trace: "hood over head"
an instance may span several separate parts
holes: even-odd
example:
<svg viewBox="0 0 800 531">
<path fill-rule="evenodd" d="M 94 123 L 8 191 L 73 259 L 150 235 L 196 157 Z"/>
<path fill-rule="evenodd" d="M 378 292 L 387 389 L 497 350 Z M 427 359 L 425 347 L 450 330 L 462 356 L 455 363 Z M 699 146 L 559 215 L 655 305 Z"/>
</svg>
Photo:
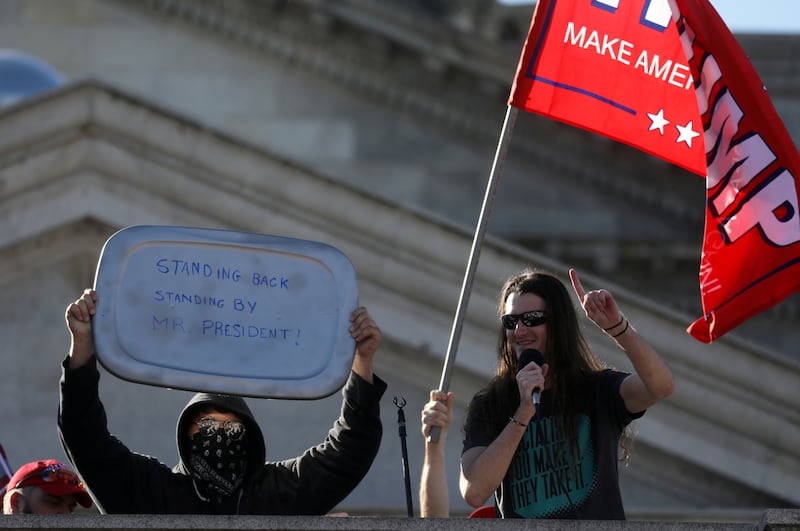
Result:
<svg viewBox="0 0 800 531">
<path fill-rule="evenodd" d="M 207 393 L 197 393 L 190 400 L 184 408 L 179 417 L 176 430 L 177 445 L 181 463 L 175 468 L 184 473 L 188 473 L 188 460 L 189 438 L 187 434 L 189 426 L 199 411 L 205 408 L 213 408 L 220 411 L 235 413 L 242 421 L 246 429 L 248 445 L 247 473 L 248 477 L 262 469 L 266 458 L 265 442 L 260 428 L 244 399 L 238 396 Z"/>
</svg>

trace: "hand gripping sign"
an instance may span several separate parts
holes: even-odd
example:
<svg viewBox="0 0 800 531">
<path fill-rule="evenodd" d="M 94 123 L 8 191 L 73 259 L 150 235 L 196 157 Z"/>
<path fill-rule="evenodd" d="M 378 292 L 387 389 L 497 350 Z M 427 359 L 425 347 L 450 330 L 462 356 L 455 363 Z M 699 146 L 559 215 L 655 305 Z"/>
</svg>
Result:
<svg viewBox="0 0 800 531">
<path fill-rule="evenodd" d="M 350 314 L 358 305 L 356 276 L 350 261 L 341 251 L 317 242 L 267 235 L 212 229 L 160 226 L 132 226 L 115 233 L 103 247 L 94 282 L 99 298 L 94 323 L 94 336 L 98 359 L 113 375 L 135 382 L 171 388 L 258 397 L 308 399 L 326 397 L 341 388 L 350 371 L 355 345 L 348 332 Z"/>
</svg>

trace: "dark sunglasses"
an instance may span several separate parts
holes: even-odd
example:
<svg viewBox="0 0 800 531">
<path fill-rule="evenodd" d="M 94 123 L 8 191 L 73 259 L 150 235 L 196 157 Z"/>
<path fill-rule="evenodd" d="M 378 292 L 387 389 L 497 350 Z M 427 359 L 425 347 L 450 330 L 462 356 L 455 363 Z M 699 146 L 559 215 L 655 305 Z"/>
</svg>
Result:
<svg viewBox="0 0 800 531">
<path fill-rule="evenodd" d="M 26 476 L 18 482 L 14 489 L 18 489 L 24 487 L 26 482 L 35 478 L 41 478 L 46 482 L 56 482 L 79 487 L 84 487 L 78 476 L 72 471 L 66 468 L 62 465 L 51 465 L 41 471 Z"/>
<path fill-rule="evenodd" d="M 547 312 L 544 310 L 537 310 L 522 313 L 520 314 L 508 314 L 501 316 L 502 323 L 505 329 L 512 330 L 516 328 L 518 321 L 522 321 L 523 324 L 528 327 L 538 326 L 546 322 L 547 318 Z"/>
<path fill-rule="evenodd" d="M 233 440 L 240 440 L 244 435 L 246 431 L 244 423 L 240 421 L 228 420 L 222 422 L 212 418 L 204 417 L 195 422 L 198 427 L 200 435 L 206 438 L 213 437 L 219 429 L 223 429 L 226 435 Z"/>
</svg>

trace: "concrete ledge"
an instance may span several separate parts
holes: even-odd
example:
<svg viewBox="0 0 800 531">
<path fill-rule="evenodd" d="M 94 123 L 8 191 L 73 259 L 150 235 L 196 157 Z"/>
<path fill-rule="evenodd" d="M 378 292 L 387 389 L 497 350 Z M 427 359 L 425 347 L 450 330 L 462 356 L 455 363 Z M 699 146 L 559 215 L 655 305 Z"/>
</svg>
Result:
<svg viewBox="0 0 800 531">
<path fill-rule="evenodd" d="M 672 530 L 707 531 L 737 530 L 746 531 L 800 530 L 800 509 L 776 510 L 766 510 L 759 524 L 714 522 L 624 521 L 562 521 L 469 519 L 463 518 L 439 519 L 372 517 L 249 516 L 163 515 L 83 515 L 59 516 L 19 515 L 0 517 L 0 530 L 43 529 L 53 531 L 82 529 L 89 530 L 137 531 L 145 529 L 153 531 L 190 529 L 201 531 L 225 530 L 229 531 L 263 529 L 279 531 L 379 531 L 390 530 L 445 531 L 483 531 L 500 530 L 507 531 L 528 530 L 601 531 L 621 530 L 632 531 L 668 531 Z"/>
<path fill-rule="evenodd" d="M 764 512 L 763 516 L 756 529 L 768 531 L 777 530 L 796 530 L 800 529 L 800 509 L 784 509 L 780 510 L 774 509 L 769 509 Z"/>
</svg>

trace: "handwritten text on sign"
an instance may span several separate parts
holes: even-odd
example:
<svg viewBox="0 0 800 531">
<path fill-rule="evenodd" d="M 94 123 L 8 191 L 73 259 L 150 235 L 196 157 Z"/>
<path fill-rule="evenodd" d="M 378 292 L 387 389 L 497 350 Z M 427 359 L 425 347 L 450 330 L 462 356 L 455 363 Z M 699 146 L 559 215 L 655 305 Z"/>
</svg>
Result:
<svg viewBox="0 0 800 531">
<path fill-rule="evenodd" d="M 119 287 L 121 304 L 117 308 L 117 332 L 124 350 L 134 352 L 140 361 L 165 367 L 182 368 L 218 363 L 218 371 L 237 373 L 237 367 L 251 367 L 253 358 L 273 357 L 272 370 L 290 378 L 323 368 L 327 359 L 310 359 L 307 351 L 336 342 L 341 312 L 353 310 L 339 308 L 336 283 L 325 264 L 311 257 L 289 253 L 238 248 L 234 252 L 227 246 L 150 246 L 141 247 L 129 256 L 121 273 L 125 280 Z M 141 342 L 149 342 L 152 348 L 140 348 Z"/>
<path fill-rule="evenodd" d="M 160 258 L 156 263 L 156 270 L 167 277 L 189 278 L 194 277 L 211 278 L 221 281 L 242 282 L 242 274 L 240 269 L 232 269 L 228 267 L 217 267 L 212 264 L 197 261 L 189 262 L 179 259 Z M 238 322 L 232 323 L 209 318 L 202 320 L 202 334 L 237 338 L 264 339 L 288 339 L 294 330 L 285 328 L 269 328 L 257 325 Z M 222 310 L 226 309 L 226 297 L 202 293 L 156 289 L 153 299 L 157 302 L 164 302 L 173 307 L 184 305 L 206 306 Z M 252 272 L 251 285 L 258 288 L 289 290 L 289 279 L 282 275 L 271 276 L 262 272 Z M 256 313 L 258 301 L 233 297 L 228 300 L 227 304 L 233 311 L 251 316 Z M 153 315 L 153 328 L 168 327 L 188 334 L 187 326 L 181 318 L 173 319 L 171 324 L 167 318 L 162 319 Z M 301 331 L 297 329 L 296 336 L 298 339 Z"/>
</svg>

